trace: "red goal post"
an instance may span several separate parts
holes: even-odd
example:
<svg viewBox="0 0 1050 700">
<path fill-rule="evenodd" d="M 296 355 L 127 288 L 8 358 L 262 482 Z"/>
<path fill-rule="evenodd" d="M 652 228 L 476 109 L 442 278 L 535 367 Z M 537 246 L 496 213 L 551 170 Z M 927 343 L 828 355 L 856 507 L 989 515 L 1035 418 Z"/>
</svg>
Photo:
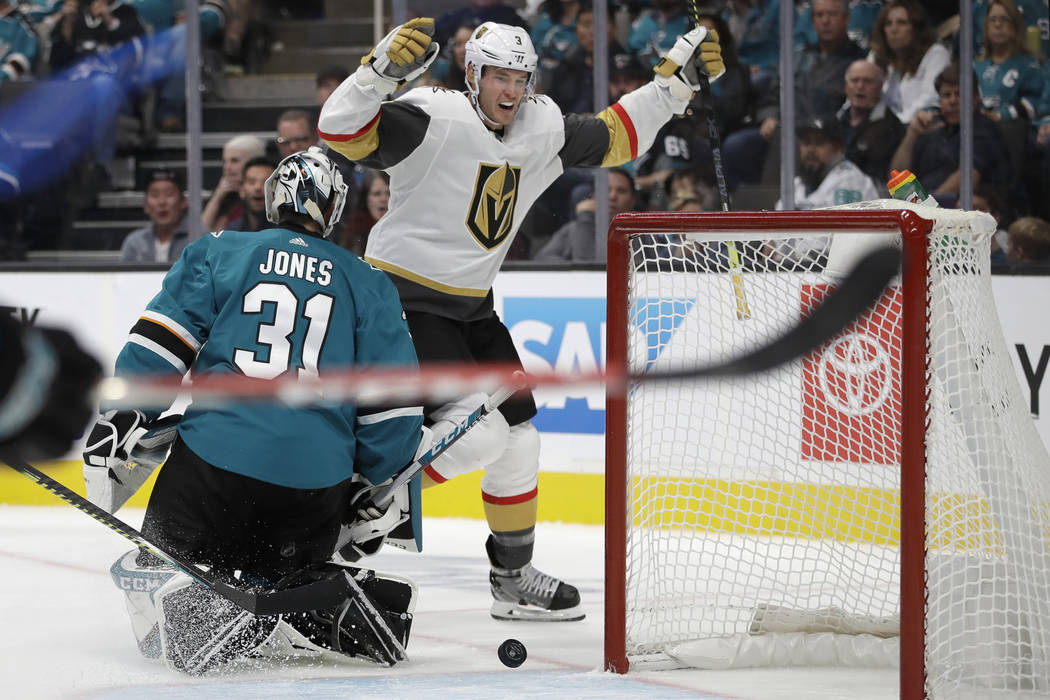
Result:
<svg viewBox="0 0 1050 700">
<path fill-rule="evenodd" d="M 1050 541 L 1050 479 L 1047 456 L 1020 397 L 990 296 L 988 240 L 995 227 L 987 216 L 886 202 L 810 212 L 654 213 L 618 215 L 610 226 L 608 268 L 608 368 L 610 372 L 710 363 L 745 351 L 794 323 L 823 296 L 858 250 L 889 237 L 902 241 L 904 272 L 870 313 L 816 353 L 761 376 L 665 386 L 640 384 L 607 398 L 605 666 L 623 674 L 631 665 L 711 667 L 818 664 L 896 665 L 899 657 L 901 698 L 958 697 L 957 689 L 1034 690 L 1050 688 L 1050 661 L 1038 645 L 1050 642 L 1050 585 L 1045 581 Z M 728 246 L 737 248 L 743 265 L 733 263 Z M 878 388 L 863 375 L 882 372 Z M 737 313 L 745 297 L 750 318 Z M 1001 457 L 987 454 L 989 447 L 1010 453 Z M 985 596 L 986 583 L 1000 592 Z M 995 629 L 982 632 L 979 618 Z"/>
</svg>

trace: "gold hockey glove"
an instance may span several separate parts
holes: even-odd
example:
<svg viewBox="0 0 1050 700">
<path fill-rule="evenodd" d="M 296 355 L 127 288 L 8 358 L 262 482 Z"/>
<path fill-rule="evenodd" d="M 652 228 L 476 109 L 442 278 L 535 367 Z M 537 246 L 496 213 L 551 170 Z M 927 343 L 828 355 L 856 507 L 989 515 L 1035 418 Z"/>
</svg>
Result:
<svg viewBox="0 0 1050 700">
<path fill-rule="evenodd" d="M 667 87 L 673 97 L 679 100 L 690 100 L 695 92 L 701 89 L 701 75 L 707 75 L 710 81 L 714 81 L 726 71 L 717 32 L 703 27 L 697 27 L 678 38 L 671 49 L 654 68 L 656 75 L 654 80 L 657 84 Z"/>
<path fill-rule="evenodd" d="M 394 29 L 382 39 L 376 47 L 362 59 L 362 64 L 370 65 L 375 72 L 384 79 L 398 83 L 412 80 L 424 73 L 436 57 L 440 46 L 432 38 L 434 31 L 434 20 L 430 18 L 416 18 Z"/>
</svg>

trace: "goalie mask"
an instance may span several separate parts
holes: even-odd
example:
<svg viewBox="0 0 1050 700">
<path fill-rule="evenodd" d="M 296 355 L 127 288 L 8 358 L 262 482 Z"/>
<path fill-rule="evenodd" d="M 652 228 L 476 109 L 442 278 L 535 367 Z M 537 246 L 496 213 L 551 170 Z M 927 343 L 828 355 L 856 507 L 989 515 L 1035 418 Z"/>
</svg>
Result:
<svg viewBox="0 0 1050 700">
<path fill-rule="evenodd" d="M 481 74 L 485 66 L 490 66 L 525 71 L 529 75 L 525 95 L 531 94 L 534 88 L 538 58 L 528 33 L 525 29 L 493 22 L 485 22 L 475 30 L 465 46 L 466 85 L 470 94 L 476 110 L 483 120 L 489 123 L 495 123 L 481 110 L 479 98 Z"/>
<path fill-rule="evenodd" d="M 335 165 L 319 147 L 314 146 L 307 150 L 290 155 L 281 161 L 273 173 L 266 181 L 264 189 L 266 217 L 273 224 L 279 224 L 282 210 L 305 215 L 320 225 L 324 238 L 329 237 L 335 225 L 340 219 L 347 196 L 348 189 Z"/>
</svg>

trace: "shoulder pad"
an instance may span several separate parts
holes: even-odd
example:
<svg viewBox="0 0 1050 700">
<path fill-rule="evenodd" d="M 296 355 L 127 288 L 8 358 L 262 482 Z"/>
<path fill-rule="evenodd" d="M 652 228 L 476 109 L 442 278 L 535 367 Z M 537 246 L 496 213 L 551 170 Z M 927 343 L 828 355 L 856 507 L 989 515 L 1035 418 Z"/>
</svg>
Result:
<svg viewBox="0 0 1050 700">
<path fill-rule="evenodd" d="M 475 115 L 468 96 L 463 92 L 446 88 L 427 86 L 413 89 L 401 96 L 395 101 L 412 104 L 422 109 L 433 118 L 447 118 L 467 113 Z"/>
<path fill-rule="evenodd" d="M 515 118 L 515 129 L 531 132 L 560 131 L 564 130 L 563 117 L 561 110 L 553 100 L 545 95 L 530 95 L 523 98 L 518 113 Z"/>
</svg>

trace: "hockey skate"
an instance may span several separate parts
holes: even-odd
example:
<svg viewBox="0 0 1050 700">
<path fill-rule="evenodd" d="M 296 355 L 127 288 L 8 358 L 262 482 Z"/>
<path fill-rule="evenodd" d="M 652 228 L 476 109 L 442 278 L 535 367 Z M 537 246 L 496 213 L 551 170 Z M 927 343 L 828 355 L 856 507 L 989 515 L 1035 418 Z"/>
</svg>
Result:
<svg viewBox="0 0 1050 700">
<path fill-rule="evenodd" d="M 560 621 L 576 621 L 584 619 L 578 590 L 573 586 L 540 571 L 529 563 L 519 569 L 504 569 L 493 567 L 490 571 L 490 585 L 494 600 L 490 611 L 493 618 L 503 620 Z"/>
</svg>

